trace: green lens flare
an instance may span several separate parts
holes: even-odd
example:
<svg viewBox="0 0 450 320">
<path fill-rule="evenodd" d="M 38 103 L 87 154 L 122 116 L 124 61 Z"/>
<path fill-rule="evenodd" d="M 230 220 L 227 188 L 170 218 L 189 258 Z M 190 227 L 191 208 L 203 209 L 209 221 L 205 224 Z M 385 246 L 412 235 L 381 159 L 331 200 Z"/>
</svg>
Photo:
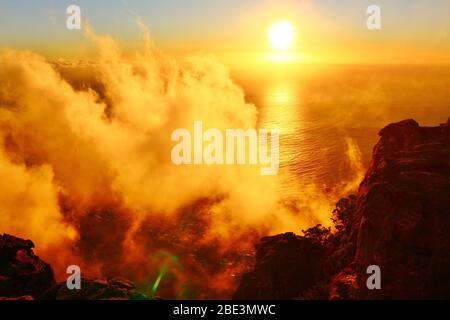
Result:
<svg viewBox="0 0 450 320">
<path fill-rule="evenodd" d="M 164 277 L 171 269 L 175 269 L 182 270 L 182 266 L 179 261 L 179 256 L 174 255 L 167 251 L 162 250 L 153 255 L 152 259 L 160 263 L 159 271 L 158 275 L 156 279 L 151 287 L 150 296 L 152 298 L 154 297 Z"/>
<path fill-rule="evenodd" d="M 166 267 L 168 266 L 162 266 L 160 269 L 159 275 L 158 276 L 152 287 L 151 292 L 151 293 L 152 298 L 155 294 L 159 286 L 162 279 L 166 273 L 168 268 Z"/>
</svg>

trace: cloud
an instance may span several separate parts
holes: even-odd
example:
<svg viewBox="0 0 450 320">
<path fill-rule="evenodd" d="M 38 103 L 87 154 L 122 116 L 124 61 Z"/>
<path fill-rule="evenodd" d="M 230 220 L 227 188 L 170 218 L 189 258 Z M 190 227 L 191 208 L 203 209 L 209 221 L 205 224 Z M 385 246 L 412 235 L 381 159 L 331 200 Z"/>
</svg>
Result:
<svg viewBox="0 0 450 320">
<path fill-rule="evenodd" d="M 61 272 L 66 264 L 78 263 L 91 272 L 106 275 L 124 274 L 137 280 L 158 269 L 159 265 L 148 261 L 148 256 L 162 249 L 169 249 L 179 255 L 184 254 L 185 274 L 176 273 L 180 283 L 189 281 L 206 290 L 213 288 L 229 292 L 233 286 L 229 270 L 241 270 L 243 266 L 235 253 L 251 251 L 254 240 L 265 234 L 304 228 L 318 221 L 326 221 L 326 217 L 302 215 L 286 206 L 280 194 L 280 177 L 261 176 L 259 166 L 174 166 L 170 159 L 173 143 L 170 138 L 173 130 L 179 128 L 191 128 L 195 120 L 201 120 L 206 128 L 255 128 L 257 119 L 257 108 L 245 101 L 244 92 L 232 81 L 226 68 L 210 57 L 197 56 L 178 61 L 157 51 L 144 27 L 144 49 L 126 54 L 110 36 L 100 36 L 88 29 L 87 36 L 97 46 L 97 55 L 91 65 L 102 92 L 76 89 L 57 71 L 62 62 L 50 63 L 40 56 L 30 52 L 5 49 L 0 54 L 0 135 L 2 146 L 0 150 L 1 200 L 0 206 L 3 231 L 33 239 L 46 257 Z M 200 252 L 206 253 L 215 269 L 201 262 Z M 233 267 L 222 266 L 225 257 L 235 256 Z M 323 208 L 322 199 L 314 199 L 312 208 Z M 205 269 L 212 275 L 209 281 L 204 281 Z M 66 254 L 56 256 L 54 245 Z"/>
</svg>

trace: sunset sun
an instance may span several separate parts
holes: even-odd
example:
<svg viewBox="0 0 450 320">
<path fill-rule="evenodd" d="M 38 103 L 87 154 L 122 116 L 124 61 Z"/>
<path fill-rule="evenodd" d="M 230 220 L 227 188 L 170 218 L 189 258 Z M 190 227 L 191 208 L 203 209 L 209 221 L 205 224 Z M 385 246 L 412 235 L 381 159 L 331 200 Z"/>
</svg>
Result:
<svg viewBox="0 0 450 320">
<path fill-rule="evenodd" d="M 286 20 L 282 20 L 284 21 L 279 21 L 275 23 L 270 27 L 268 35 L 269 39 L 272 49 L 279 51 L 286 51 L 292 48 L 295 40 L 295 30 L 291 22 Z"/>
</svg>

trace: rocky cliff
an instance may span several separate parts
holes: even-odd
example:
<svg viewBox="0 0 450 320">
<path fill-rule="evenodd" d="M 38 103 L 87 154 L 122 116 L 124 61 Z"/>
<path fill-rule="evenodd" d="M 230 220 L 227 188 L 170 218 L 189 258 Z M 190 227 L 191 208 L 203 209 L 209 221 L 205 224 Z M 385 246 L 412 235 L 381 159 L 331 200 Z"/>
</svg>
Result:
<svg viewBox="0 0 450 320">
<path fill-rule="evenodd" d="M 420 127 L 415 120 L 407 120 L 389 125 L 380 131 L 380 139 L 373 151 L 373 159 L 356 196 L 340 200 L 333 214 L 336 230 L 331 231 L 320 226 L 305 231 L 303 236 L 288 234 L 265 238 L 256 246 L 257 252 L 254 270 L 244 276 L 234 298 L 245 299 L 286 298 L 315 299 L 450 299 L 450 121 L 446 123 L 437 127 Z M 368 277 L 367 268 L 370 264 L 379 266 L 381 273 L 381 290 L 368 290 L 366 283 Z M 300 248 L 315 248 L 310 250 Z"/>
</svg>

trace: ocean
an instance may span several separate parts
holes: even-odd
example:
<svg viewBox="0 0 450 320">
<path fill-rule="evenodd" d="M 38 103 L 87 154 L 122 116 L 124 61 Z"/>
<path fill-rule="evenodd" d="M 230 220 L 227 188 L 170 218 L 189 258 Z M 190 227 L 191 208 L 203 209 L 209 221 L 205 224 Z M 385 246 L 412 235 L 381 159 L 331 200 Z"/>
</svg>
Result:
<svg viewBox="0 0 450 320">
<path fill-rule="evenodd" d="M 326 194 L 343 196 L 357 189 L 359 183 L 370 162 L 372 150 L 378 139 L 378 131 L 390 123 L 412 118 L 426 126 L 434 126 L 446 122 L 450 115 L 450 66 L 350 65 L 335 65 L 297 66 L 276 64 L 267 69 L 239 70 L 232 73 L 235 80 L 244 90 L 247 101 L 256 105 L 259 111 L 258 126 L 263 128 L 280 130 L 280 171 L 284 178 L 281 191 L 288 196 L 294 196 L 299 192 L 312 187 Z"/>
</svg>

